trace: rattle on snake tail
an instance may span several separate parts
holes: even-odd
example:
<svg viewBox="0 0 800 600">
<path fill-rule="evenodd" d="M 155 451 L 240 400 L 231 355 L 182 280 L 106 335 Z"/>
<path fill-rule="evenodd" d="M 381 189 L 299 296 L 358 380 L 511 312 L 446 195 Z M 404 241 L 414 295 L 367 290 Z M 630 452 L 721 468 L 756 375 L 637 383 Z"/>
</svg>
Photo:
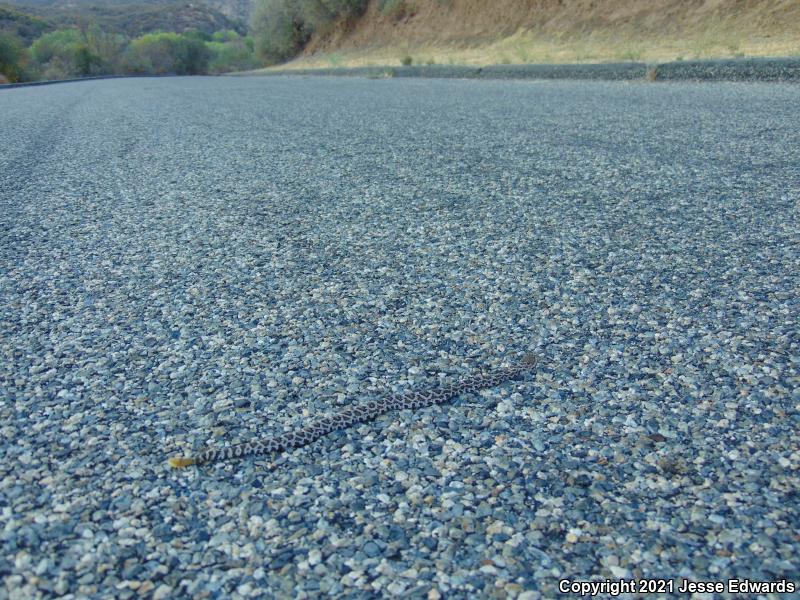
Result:
<svg viewBox="0 0 800 600">
<path fill-rule="evenodd" d="M 171 467 L 178 468 L 255 455 L 271 454 L 307 445 L 332 432 L 348 428 L 355 424 L 370 421 L 391 410 L 416 409 L 446 402 L 463 393 L 494 387 L 533 369 L 536 363 L 536 357 L 528 353 L 516 364 L 510 367 L 502 368 L 471 376 L 453 384 L 434 389 L 393 395 L 353 406 L 331 416 L 319 419 L 303 428 L 271 437 L 230 446 L 204 450 L 192 457 L 171 457 L 168 462 Z"/>
</svg>

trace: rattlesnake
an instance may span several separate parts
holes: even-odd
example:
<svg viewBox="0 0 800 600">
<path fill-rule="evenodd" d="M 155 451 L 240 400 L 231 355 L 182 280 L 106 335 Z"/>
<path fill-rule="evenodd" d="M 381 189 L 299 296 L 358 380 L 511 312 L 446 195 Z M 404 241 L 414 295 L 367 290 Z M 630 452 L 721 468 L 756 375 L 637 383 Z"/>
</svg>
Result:
<svg viewBox="0 0 800 600">
<path fill-rule="evenodd" d="M 168 460 L 170 466 L 177 468 L 255 455 L 271 454 L 294 448 L 305 446 L 334 431 L 348 428 L 358 423 L 370 421 L 391 410 L 411 409 L 415 410 L 435 404 L 443 403 L 465 392 L 472 392 L 493 387 L 534 368 L 536 361 L 535 356 L 528 354 L 513 366 L 498 369 L 471 376 L 453 384 L 434 389 L 391 395 L 382 399 L 369 401 L 346 409 L 334 415 L 316 420 L 306 427 L 276 436 L 226 447 L 207 449 L 192 457 L 173 457 Z"/>
</svg>

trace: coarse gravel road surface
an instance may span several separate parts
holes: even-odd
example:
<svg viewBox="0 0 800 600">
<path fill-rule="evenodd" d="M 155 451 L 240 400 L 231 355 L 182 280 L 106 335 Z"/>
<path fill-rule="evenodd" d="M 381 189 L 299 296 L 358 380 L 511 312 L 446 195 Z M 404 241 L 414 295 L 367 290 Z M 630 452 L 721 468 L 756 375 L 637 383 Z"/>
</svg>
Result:
<svg viewBox="0 0 800 600">
<path fill-rule="evenodd" d="M 800 333 L 800 228 L 800 86 L 787 84 L 570 82 L 246 77 L 107 80 L 0 90 L 0 596 L 11 598 L 285 598 L 398 596 L 412 598 L 553 598 L 561 580 L 660 578 L 672 583 L 739 579 L 800 585 Z M 277 433 L 366 398 L 432 386 L 513 362 L 526 351 L 540 355 L 537 373 L 441 406 L 393 413 L 282 455 L 171 471 L 167 456 Z"/>
</svg>

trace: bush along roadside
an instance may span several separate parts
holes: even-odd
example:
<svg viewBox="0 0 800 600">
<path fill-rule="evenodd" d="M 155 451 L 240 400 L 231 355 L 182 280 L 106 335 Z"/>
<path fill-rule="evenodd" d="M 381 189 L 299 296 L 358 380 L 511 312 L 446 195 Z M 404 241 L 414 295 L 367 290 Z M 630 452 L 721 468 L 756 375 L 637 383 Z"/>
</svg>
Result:
<svg viewBox="0 0 800 600">
<path fill-rule="evenodd" d="M 11 83 L 74 79 L 78 78 L 119 75 L 176 75 L 213 74 L 257 68 L 260 64 L 256 57 L 253 40 L 232 30 L 222 30 L 211 35 L 193 30 L 181 33 L 168 32 L 150 33 L 131 39 L 119 34 L 111 34 L 94 27 L 61 29 L 44 33 L 26 47 L 20 38 L 8 32 L 0 32 L 0 83 Z"/>
</svg>

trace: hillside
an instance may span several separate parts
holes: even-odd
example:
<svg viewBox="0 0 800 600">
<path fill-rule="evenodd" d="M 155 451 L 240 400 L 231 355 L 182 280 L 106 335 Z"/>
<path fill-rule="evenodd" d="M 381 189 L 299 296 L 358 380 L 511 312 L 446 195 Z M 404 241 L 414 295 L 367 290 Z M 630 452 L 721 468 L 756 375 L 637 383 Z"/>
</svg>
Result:
<svg viewBox="0 0 800 600">
<path fill-rule="evenodd" d="M 205 4 L 230 18 L 246 24 L 249 17 L 252 11 L 253 5 L 253 0 L 205 0 Z"/>
<path fill-rule="evenodd" d="M 584 62 L 638 60 L 674 60 L 715 57 L 800 55 L 800 0 L 634 0 L 493 0 L 370 0 L 361 16 L 341 21 L 312 37 L 300 57 L 289 64 L 293 67 L 331 65 L 396 64 L 403 56 L 418 62 L 476 64 L 540 62 Z"/>
<path fill-rule="evenodd" d="M 3 4 L 0 4 L 0 32 L 9 32 L 18 38 L 26 46 L 41 35 L 53 29 L 53 25 L 44 19 L 19 10 L 15 7 Z"/>
<path fill-rule="evenodd" d="M 8 4 L 25 7 L 56 9 L 84 9 L 88 7 L 118 7 L 132 4 L 131 0 L 8 0 Z M 252 9 L 252 0 L 201 0 L 193 4 L 206 5 L 232 19 L 246 21 Z M 167 3 L 163 0 L 139 0 L 135 4 L 146 5 L 163 5 Z"/>
<path fill-rule="evenodd" d="M 46 4 L 49 0 L 18 0 L 17 6 L 0 5 L 0 30 L 11 31 L 28 43 L 43 32 L 55 28 L 72 26 L 89 22 L 97 24 L 103 31 L 122 34 L 129 37 L 136 37 L 142 34 L 157 31 L 172 31 L 181 32 L 193 29 L 209 34 L 222 30 L 234 30 L 240 33 L 246 33 L 246 21 L 233 18 L 206 4 L 187 2 L 153 2 L 121 3 L 98 0 L 91 2 L 57 1 Z"/>
</svg>

